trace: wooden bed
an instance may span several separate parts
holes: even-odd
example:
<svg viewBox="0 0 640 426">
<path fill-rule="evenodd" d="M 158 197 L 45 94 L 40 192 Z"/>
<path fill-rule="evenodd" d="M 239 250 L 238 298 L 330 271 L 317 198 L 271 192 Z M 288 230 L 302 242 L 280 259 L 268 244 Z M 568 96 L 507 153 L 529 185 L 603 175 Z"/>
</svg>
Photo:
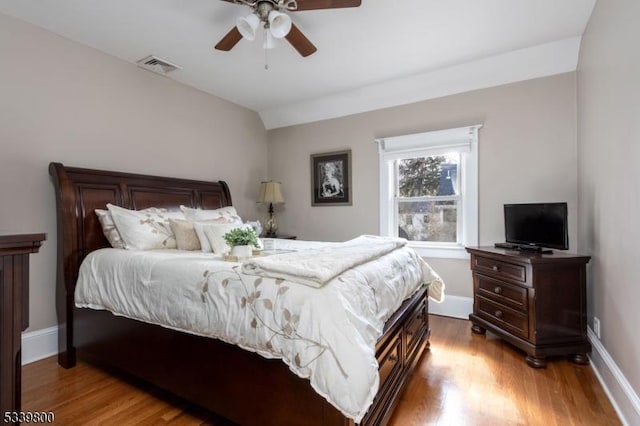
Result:
<svg viewBox="0 0 640 426">
<path fill-rule="evenodd" d="M 57 205 L 58 245 L 56 302 L 59 327 L 59 364 L 66 368 L 74 367 L 77 357 L 99 365 L 118 369 L 207 409 L 237 423 L 245 425 L 354 425 L 353 421 L 347 418 L 314 391 L 308 381 L 295 376 L 283 362 L 263 357 L 215 339 L 200 337 L 113 315 L 108 312 L 74 307 L 74 291 L 80 265 L 85 256 L 93 250 L 109 246 L 94 211 L 110 203 L 132 209 L 142 209 L 150 206 L 173 208 L 183 205 L 211 209 L 232 205 L 230 193 L 226 182 L 209 182 L 67 167 L 59 163 L 51 163 L 49 169 L 55 186 Z M 379 425 L 387 422 L 414 368 L 429 343 L 427 287 L 424 287 L 404 303 L 388 321 L 376 347 L 380 371 L 380 389 L 371 408 L 360 425 Z"/>
</svg>

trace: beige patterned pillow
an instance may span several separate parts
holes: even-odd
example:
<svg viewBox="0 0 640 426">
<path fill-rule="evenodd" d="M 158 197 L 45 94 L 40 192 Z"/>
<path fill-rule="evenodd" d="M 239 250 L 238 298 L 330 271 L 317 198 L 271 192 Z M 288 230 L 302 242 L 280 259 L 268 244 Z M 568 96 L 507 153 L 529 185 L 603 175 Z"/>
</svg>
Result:
<svg viewBox="0 0 640 426">
<path fill-rule="evenodd" d="M 95 212 L 102 227 L 103 232 L 112 247 L 114 248 L 125 249 L 125 243 L 119 233 L 113 220 L 112 216 L 108 210 L 98 209 L 94 209 Z"/>
<path fill-rule="evenodd" d="M 117 229 L 125 244 L 126 249 L 148 250 L 151 249 L 174 249 L 177 247 L 175 237 L 172 231 L 169 223 L 169 219 L 184 219 L 184 215 L 180 212 L 171 212 L 164 209 L 152 208 L 138 211 L 127 209 L 107 203 L 107 207 L 112 216 Z"/>
<path fill-rule="evenodd" d="M 193 222 L 177 219 L 169 219 L 169 223 L 172 231 L 176 239 L 177 248 L 180 250 L 201 250 L 201 246 L 200 241 L 195 231 Z"/>
</svg>

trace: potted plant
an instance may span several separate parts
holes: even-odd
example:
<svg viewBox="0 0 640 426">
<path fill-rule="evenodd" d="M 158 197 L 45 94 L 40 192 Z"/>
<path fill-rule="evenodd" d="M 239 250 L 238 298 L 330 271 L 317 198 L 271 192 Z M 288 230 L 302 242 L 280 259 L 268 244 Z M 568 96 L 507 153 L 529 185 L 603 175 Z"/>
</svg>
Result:
<svg viewBox="0 0 640 426">
<path fill-rule="evenodd" d="M 232 248 L 230 253 L 232 256 L 243 257 L 250 257 L 252 254 L 252 247 L 259 248 L 258 237 L 254 230 L 250 227 L 243 228 L 239 227 L 232 229 L 224 235 L 225 242 Z"/>
</svg>

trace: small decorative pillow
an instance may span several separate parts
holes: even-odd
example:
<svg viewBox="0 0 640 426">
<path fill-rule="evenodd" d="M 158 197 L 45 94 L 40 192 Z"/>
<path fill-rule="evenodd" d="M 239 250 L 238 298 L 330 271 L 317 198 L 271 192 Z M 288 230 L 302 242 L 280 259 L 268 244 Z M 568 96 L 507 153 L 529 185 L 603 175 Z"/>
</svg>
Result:
<svg viewBox="0 0 640 426">
<path fill-rule="evenodd" d="M 206 235 L 205 235 L 203 227 L 207 224 L 226 224 L 233 223 L 228 219 L 223 217 L 219 217 L 215 219 L 197 221 L 192 223 L 196 234 L 199 241 L 202 252 L 213 252 L 213 248 L 212 248 Z"/>
<path fill-rule="evenodd" d="M 103 232 L 112 247 L 114 248 L 125 249 L 125 243 L 119 233 L 113 220 L 112 216 L 108 210 L 98 209 L 94 209 L 95 212 L 102 227 Z"/>
<path fill-rule="evenodd" d="M 221 217 L 225 218 L 230 223 L 235 223 L 242 224 L 242 220 L 233 206 L 225 207 L 213 210 L 208 210 L 196 209 L 184 206 L 180 206 L 180 208 L 184 214 L 187 220 L 193 221 L 193 222 L 205 220 L 217 219 Z"/>
<path fill-rule="evenodd" d="M 204 224 L 202 227 L 205 235 L 215 254 L 221 254 L 228 253 L 231 249 L 224 239 L 225 234 L 235 228 L 248 229 L 252 229 L 251 225 L 243 224 Z"/>
<path fill-rule="evenodd" d="M 172 231 L 175 236 L 177 247 L 180 250 L 201 250 L 201 244 L 195 231 L 193 222 L 179 219 L 169 219 L 169 223 Z"/>
<path fill-rule="evenodd" d="M 153 249 L 169 249 L 177 247 L 175 237 L 171 229 L 169 222 L 169 218 L 180 219 L 184 219 L 183 215 L 180 211 L 172 212 L 166 211 L 165 209 L 151 208 L 139 211 L 127 209 L 107 203 L 107 206 L 119 233 L 125 243 L 125 248 L 130 249 L 146 250 Z"/>
</svg>

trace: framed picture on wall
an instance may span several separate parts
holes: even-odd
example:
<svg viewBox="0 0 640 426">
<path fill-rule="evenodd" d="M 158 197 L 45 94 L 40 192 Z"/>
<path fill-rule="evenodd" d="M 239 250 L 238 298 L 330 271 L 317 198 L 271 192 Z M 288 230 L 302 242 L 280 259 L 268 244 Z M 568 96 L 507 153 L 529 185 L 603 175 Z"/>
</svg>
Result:
<svg viewBox="0 0 640 426">
<path fill-rule="evenodd" d="M 351 149 L 342 151 L 325 153 L 311 155 L 311 178 L 312 206 L 325 206 L 348 205 L 352 205 L 351 182 Z"/>
</svg>

